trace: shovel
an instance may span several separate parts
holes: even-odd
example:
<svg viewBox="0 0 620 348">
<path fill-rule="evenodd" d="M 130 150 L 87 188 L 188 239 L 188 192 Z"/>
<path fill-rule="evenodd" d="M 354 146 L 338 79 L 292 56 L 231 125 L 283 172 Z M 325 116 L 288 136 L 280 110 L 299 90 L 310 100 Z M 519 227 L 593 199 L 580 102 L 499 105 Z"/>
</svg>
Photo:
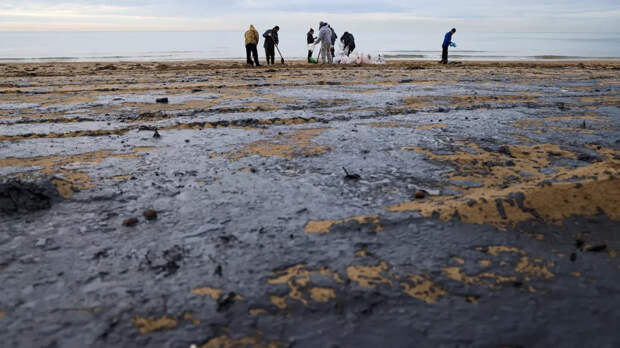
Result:
<svg viewBox="0 0 620 348">
<path fill-rule="evenodd" d="M 281 64 L 285 64 L 285 60 L 282 55 L 277 44 L 274 43 L 275 46 L 281 58 Z"/>
</svg>

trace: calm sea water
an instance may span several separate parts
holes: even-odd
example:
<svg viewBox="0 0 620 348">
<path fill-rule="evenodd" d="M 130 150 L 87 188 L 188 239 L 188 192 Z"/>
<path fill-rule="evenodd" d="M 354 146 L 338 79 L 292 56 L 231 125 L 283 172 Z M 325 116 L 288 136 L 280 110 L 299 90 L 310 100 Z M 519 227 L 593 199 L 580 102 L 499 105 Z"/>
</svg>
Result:
<svg viewBox="0 0 620 348">
<path fill-rule="evenodd" d="M 53 32 L 49 33 L 31 32 L 0 32 L 0 61 L 144 61 L 167 60 L 230 59 L 242 59 L 245 55 L 243 32 Z M 549 59 L 609 59 L 620 58 L 620 33 L 476 33 L 458 32 L 453 39 L 459 47 L 451 50 L 452 57 L 461 60 L 526 60 Z M 358 51 L 371 54 L 384 53 L 388 59 L 440 59 L 440 48 L 444 33 L 361 33 L 355 33 Z M 306 56 L 305 32 L 293 33 L 282 31 L 280 35 L 282 51 L 286 58 L 302 58 Z M 260 56 L 265 56 L 260 48 Z"/>
</svg>

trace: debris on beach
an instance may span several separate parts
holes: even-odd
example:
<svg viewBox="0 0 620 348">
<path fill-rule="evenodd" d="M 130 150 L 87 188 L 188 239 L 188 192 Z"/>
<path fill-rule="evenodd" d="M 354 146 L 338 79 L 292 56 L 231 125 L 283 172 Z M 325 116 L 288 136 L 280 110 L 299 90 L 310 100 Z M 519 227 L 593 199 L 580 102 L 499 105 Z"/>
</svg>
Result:
<svg viewBox="0 0 620 348">
<path fill-rule="evenodd" d="M 128 218 L 124 220 L 123 219 L 122 225 L 126 227 L 132 227 L 136 226 L 139 222 L 139 221 L 137 218 L 133 217 L 132 218 Z"/>
<path fill-rule="evenodd" d="M 343 167 L 343 169 L 345 173 L 345 179 L 348 180 L 356 181 L 361 180 L 361 175 L 353 173 L 349 173 L 345 167 Z"/>
</svg>

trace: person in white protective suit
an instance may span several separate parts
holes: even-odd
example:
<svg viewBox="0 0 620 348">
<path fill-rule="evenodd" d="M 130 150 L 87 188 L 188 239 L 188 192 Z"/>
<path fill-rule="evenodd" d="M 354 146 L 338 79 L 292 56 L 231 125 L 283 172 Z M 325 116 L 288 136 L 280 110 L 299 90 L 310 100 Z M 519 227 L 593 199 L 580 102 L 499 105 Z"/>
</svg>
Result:
<svg viewBox="0 0 620 348">
<path fill-rule="evenodd" d="M 321 43 L 321 49 L 320 53 L 321 61 L 324 65 L 326 63 L 333 64 L 333 57 L 331 51 L 332 30 L 327 23 L 320 22 L 320 28 L 316 44 Z"/>
</svg>

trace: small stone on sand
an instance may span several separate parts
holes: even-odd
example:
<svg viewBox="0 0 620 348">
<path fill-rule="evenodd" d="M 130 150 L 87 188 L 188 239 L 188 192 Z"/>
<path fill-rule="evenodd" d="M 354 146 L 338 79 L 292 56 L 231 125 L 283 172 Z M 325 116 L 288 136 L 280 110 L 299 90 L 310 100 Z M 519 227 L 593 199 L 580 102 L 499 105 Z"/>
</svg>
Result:
<svg viewBox="0 0 620 348">
<path fill-rule="evenodd" d="M 145 210 L 143 213 L 143 215 L 146 219 L 150 221 L 155 220 L 158 218 L 157 212 L 155 210 L 149 209 L 150 210 Z"/>
<path fill-rule="evenodd" d="M 136 226 L 139 222 L 140 221 L 136 218 L 126 218 L 122 223 L 123 226 L 128 227 L 132 227 Z"/>
</svg>

